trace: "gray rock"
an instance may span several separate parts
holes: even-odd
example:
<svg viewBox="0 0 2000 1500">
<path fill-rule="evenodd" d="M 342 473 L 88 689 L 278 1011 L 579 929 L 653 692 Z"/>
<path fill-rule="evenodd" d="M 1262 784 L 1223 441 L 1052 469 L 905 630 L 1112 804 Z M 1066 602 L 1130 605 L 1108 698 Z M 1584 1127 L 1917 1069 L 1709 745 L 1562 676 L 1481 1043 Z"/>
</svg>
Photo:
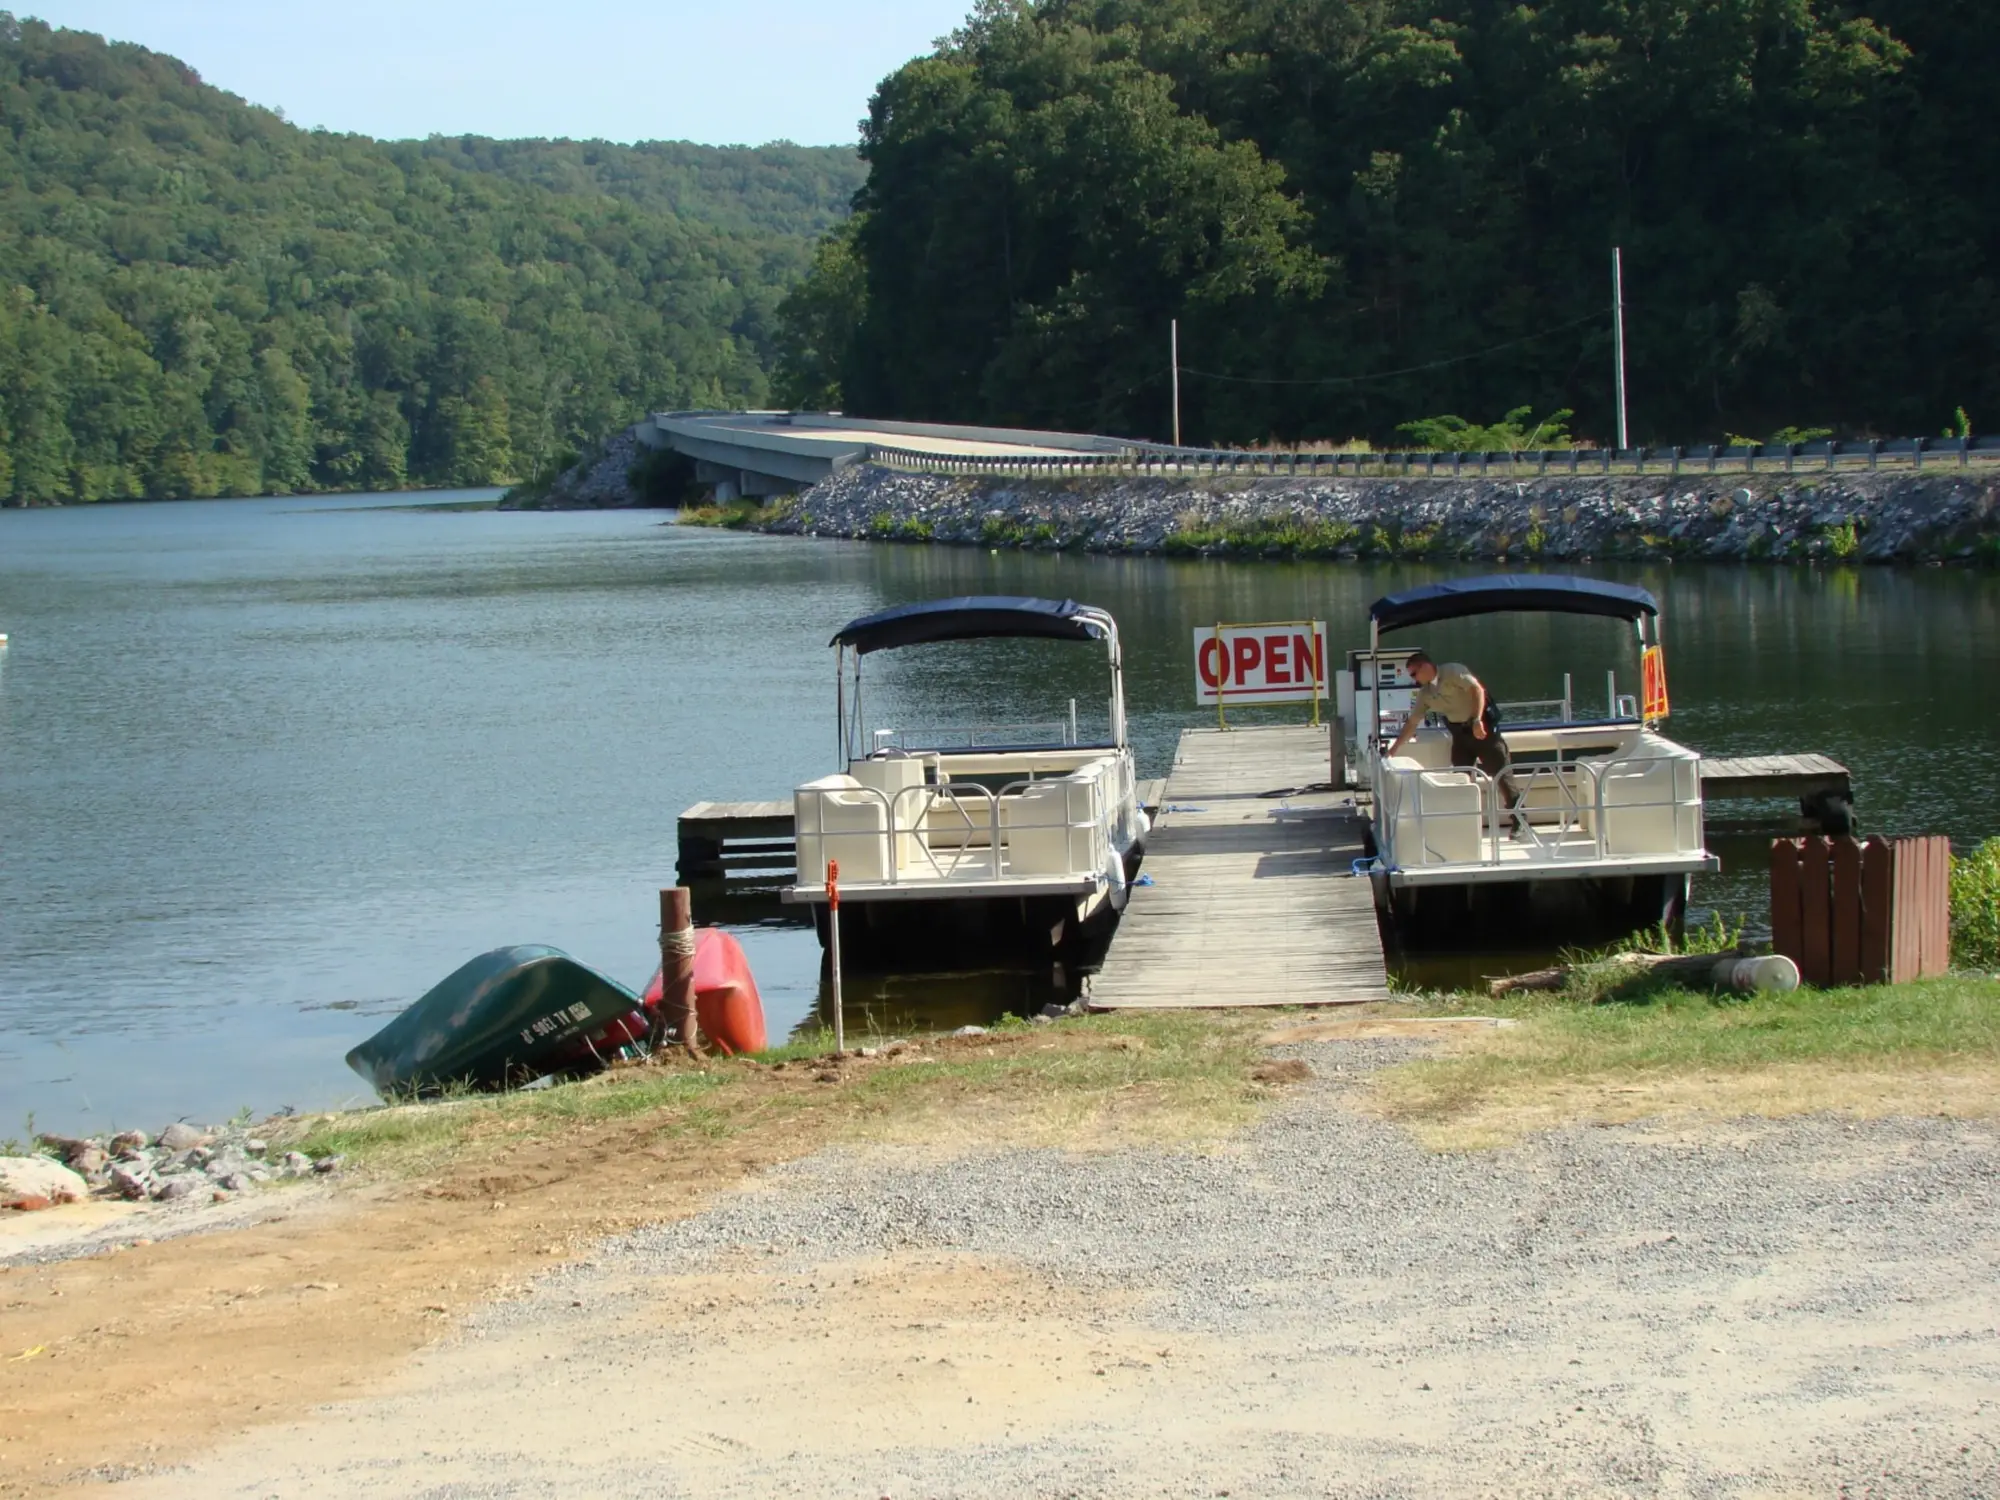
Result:
<svg viewBox="0 0 2000 1500">
<path fill-rule="evenodd" d="M 286 1152 L 282 1160 L 282 1165 L 287 1169 L 294 1171 L 303 1171 L 311 1168 L 312 1164 L 311 1159 L 302 1153 L 296 1151 Z"/>
<path fill-rule="evenodd" d="M 182 1174 L 161 1181 L 154 1190 L 152 1195 L 156 1201 L 175 1201 L 207 1185 L 205 1181 L 188 1174 Z"/>
<path fill-rule="evenodd" d="M 210 1137 L 196 1127 L 181 1122 L 177 1122 L 166 1127 L 159 1135 L 157 1144 L 171 1151 L 186 1151 L 206 1144 Z"/>
<path fill-rule="evenodd" d="M 338 1172 L 344 1163 L 344 1157 L 337 1155 L 327 1155 L 311 1162 L 312 1172 L 319 1175 L 326 1175 Z"/>
<path fill-rule="evenodd" d="M 965 1025 L 950 1033 L 954 1036 L 977 1036 L 987 1034 L 987 1028 L 975 1025 Z"/>
<path fill-rule="evenodd" d="M 243 1149 L 246 1154 L 253 1156 L 263 1156 L 268 1150 L 268 1142 L 254 1137 L 246 1139 L 243 1143 Z"/>
<path fill-rule="evenodd" d="M 123 1157 L 145 1150 L 151 1143 L 150 1137 L 139 1131 L 126 1131 L 114 1135 L 107 1144 L 107 1149 L 113 1157 Z"/>
<path fill-rule="evenodd" d="M 51 1157 L 44 1156 L 0 1157 L 0 1201 L 30 1198 L 44 1198 L 55 1202 L 80 1201 L 88 1196 L 89 1186 L 81 1175 Z"/>
<path fill-rule="evenodd" d="M 248 1173 L 234 1172 L 220 1178 L 216 1185 L 230 1192 L 240 1192 L 248 1190 L 253 1184 L 253 1179 Z"/>
<path fill-rule="evenodd" d="M 121 1196 L 129 1200 L 142 1200 L 151 1197 L 157 1182 L 148 1164 L 120 1160 L 109 1168 L 109 1178 L 112 1188 Z"/>
</svg>

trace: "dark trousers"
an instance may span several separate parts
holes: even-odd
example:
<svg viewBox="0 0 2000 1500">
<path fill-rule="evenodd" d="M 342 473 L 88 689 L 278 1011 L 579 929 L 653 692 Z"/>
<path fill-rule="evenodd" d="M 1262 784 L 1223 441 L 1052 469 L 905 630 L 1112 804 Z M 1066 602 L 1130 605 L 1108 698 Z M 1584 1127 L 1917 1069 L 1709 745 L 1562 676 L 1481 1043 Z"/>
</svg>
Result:
<svg viewBox="0 0 2000 1500">
<path fill-rule="evenodd" d="M 1511 756 L 1500 733 L 1490 726 L 1484 738 L 1474 737 L 1472 724 L 1447 721 L 1451 742 L 1451 764 L 1455 767 L 1479 767 L 1496 781 L 1505 807 L 1511 809 L 1518 802 L 1520 794 L 1510 772 Z"/>
</svg>

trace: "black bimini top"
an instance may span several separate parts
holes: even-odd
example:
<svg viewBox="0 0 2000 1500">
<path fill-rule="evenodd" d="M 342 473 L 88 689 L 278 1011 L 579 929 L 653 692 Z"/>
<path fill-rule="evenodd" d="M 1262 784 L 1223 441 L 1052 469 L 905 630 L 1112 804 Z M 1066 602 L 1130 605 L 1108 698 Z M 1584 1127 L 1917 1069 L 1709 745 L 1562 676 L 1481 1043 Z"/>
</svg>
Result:
<svg viewBox="0 0 2000 1500">
<path fill-rule="evenodd" d="M 1106 638 L 1107 632 L 1101 611 L 1074 601 L 1008 596 L 971 596 L 902 605 L 851 621 L 836 634 L 830 645 L 850 645 L 859 653 L 944 641 L 1001 637 L 1032 637 L 1082 641 Z"/>
<path fill-rule="evenodd" d="M 1426 585 L 1381 597 L 1370 607 L 1370 617 L 1384 631 L 1474 615 L 1501 612 L 1551 612 L 1600 616 L 1630 621 L 1659 613 L 1658 601 L 1647 589 L 1576 576 L 1543 574 L 1505 574 L 1451 580 Z"/>
</svg>

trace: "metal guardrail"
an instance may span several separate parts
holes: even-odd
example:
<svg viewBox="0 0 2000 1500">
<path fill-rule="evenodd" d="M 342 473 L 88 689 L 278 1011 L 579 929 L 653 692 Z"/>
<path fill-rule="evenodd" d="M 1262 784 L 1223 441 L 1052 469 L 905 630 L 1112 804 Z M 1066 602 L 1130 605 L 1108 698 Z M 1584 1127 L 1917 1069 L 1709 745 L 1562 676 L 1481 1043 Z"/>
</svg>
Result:
<svg viewBox="0 0 2000 1500">
<path fill-rule="evenodd" d="M 1917 471 L 1943 461 L 1964 469 L 1976 461 L 2000 461 L 2000 436 L 1831 441 L 1805 443 L 1467 452 L 1403 451 L 1352 453 L 1174 448 L 1136 442 L 1119 451 L 1008 455 L 943 453 L 880 445 L 869 447 L 868 462 L 900 470 L 972 477 L 995 476 L 1056 479 L 1106 475 L 1125 477 L 1519 477 L 1523 474 L 1594 474 L 1771 473 L 1907 466 Z"/>
</svg>

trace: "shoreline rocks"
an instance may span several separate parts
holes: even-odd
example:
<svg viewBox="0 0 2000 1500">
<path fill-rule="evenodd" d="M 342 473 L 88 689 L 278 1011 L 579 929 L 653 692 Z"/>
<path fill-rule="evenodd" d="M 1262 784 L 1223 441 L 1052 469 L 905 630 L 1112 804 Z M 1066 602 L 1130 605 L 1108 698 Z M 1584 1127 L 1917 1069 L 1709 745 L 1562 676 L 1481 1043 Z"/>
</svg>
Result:
<svg viewBox="0 0 2000 1500">
<path fill-rule="evenodd" d="M 857 464 L 748 520 L 748 529 L 784 534 L 1103 553 L 1202 557 L 1472 559 L 1508 561 L 1622 559 L 1861 563 L 1959 562 L 2000 566 L 2000 475 L 1989 471 L 1749 475 L 1547 476 L 1526 480 L 1277 477 L 1184 479 L 1114 477 L 1036 481 L 938 476 Z"/>
<path fill-rule="evenodd" d="M 326 1157 L 315 1161 L 296 1151 L 274 1157 L 266 1140 L 245 1120 L 205 1127 L 176 1121 L 154 1136 L 136 1130 L 102 1137 L 78 1138 L 44 1135 L 36 1142 L 45 1155 L 0 1158 L 0 1206 L 42 1207 L 92 1197 L 168 1203 L 196 1196 L 206 1201 L 230 1197 L 269 1183 L 329 1174 L 340 1170 L 340 1157 Z"/>
</svg>

